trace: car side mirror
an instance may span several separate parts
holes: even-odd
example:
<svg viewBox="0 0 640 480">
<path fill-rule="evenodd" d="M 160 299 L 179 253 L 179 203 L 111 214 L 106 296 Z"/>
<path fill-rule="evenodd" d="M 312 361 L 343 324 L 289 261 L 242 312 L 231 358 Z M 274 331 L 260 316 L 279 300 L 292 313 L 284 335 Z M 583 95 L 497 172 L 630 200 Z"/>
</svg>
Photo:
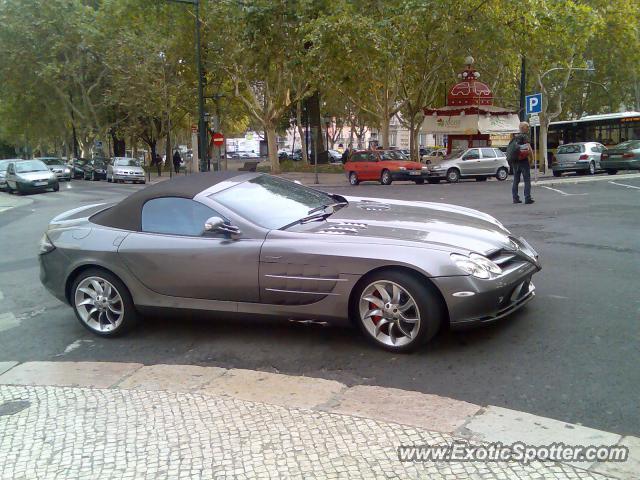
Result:
<svg viewBox="0 0 640 480">
<path fill-rule="evenodd" d="M 242 233 L 240 229 L 236 226 L 225 222 L 221 217 L 214 216 L 209 218 L 204 225 L 204 234 L 221 234 L 229 236 L 231 239 L 235 240 L 239 238 Z"/>
</svg>

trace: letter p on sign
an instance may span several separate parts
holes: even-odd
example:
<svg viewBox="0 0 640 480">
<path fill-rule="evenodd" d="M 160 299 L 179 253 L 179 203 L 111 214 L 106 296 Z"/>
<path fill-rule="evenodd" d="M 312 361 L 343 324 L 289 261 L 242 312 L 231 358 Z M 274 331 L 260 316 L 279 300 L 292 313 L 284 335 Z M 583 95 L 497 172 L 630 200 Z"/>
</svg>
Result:
<svg viewBox="0 0 640 480">
<path fill-rule="evenodd" d="M 541 112 L 542 102 L 542 94 L 539 93 L 537 94 L 530 95 L 526 97 L 526 115 L 536 114 Z"/>
</svg>

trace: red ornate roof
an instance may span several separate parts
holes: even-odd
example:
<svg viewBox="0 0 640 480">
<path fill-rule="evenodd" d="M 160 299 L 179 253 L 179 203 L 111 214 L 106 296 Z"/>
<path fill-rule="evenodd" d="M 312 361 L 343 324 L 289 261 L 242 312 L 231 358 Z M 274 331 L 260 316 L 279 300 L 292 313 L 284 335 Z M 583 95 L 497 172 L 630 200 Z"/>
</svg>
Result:
<svg viewBox="0 0 640 480">
<path fill-rule="evenodd" d="M 457 76 L 462 80 L 452 87 L 448 94 L 447 106 L 493 105 L 493 96 L 491 91 L 487 85 L 477 80 L 480 75 L 469 63 L 466 68 L 462 73 Z"/>
</svg>

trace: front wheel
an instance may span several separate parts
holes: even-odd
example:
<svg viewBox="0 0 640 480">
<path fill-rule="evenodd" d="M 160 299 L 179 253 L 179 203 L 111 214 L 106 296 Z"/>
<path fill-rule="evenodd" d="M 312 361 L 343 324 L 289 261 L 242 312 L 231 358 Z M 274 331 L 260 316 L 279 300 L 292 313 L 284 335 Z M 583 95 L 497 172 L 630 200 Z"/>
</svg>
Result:
<svg viewBox="0 0 640 480">
<path fill-rule="evenodd" d="M 618 169 L 606 169 L 606 173 L 610 175 L 613 175 L 617 174 Z"/>
<path fill-rule="evenodd" d="M 460 174 L 458 170 L 454 168 L 452 168 L 447 171 L 446 178 L 446 180 L 450 183 L 456 183 L 458 182 L 460 178 Z"/>
<path fill-rule="evenodd" d="M 496 173 L 496 179 L 499 181 L 503 181 L 507 179 L 508 177 L 508 169 L 504 167 L 500 167 Z"/>
<path fill-rule="evenodd" d="M 415 180 L 415 183 L 419 185 L 423 185 L 425 183 L 424 180 L 425 179 L 419 179 Z"/>
<path fill-rule="evenodd" d="M 349 177 L 349 183 L 354 186 L 359 185 L 360 181 L 359 180 L 356 172 L 350 172 Z"/>
<path fill-rule="evenodd" d="M 52 188 L 52 189 L 54 192 L 58 192 L 59 190 L 59 185 L 57 182 Z"/>
<path fill-rule="evenodd" d="M 595 162 L 590 162 L 588 172 L 589 175 L 595 175 L 596 171 L 596 169 Z"/>
<path fill-rule="evenodd" d="M 391 185 L 392 183 L 392 176 L 390 171 L 385 169 L 386 170 L 383 170 L 381 174 L 380 183 L 384 185 Z"/>
<path fill-rule="evenodd" d="M 434 286 L 417 278 L 412 274 L 401 271 L 390 270 L 376 273 L 365 278 L 356 292 L 352 304 L 352 315 L 368 340 L 377 346 L 393 352 L 408 352 L 414 350 L 432 338 L 437 332 L 445 317 L 444 308 Z"/>
<path fill-rule="evenodd" d="M 90 269 L 81 273 L 74 282 L 70 299 L 77 317 L 81 324 L 90 331 L 100 336 L 109 337 L 117 336 L 131 329 L 137 323 L 138 317 L 130 294 L 127 288 L 114 274 L 98 269 Z"/>
</svg>

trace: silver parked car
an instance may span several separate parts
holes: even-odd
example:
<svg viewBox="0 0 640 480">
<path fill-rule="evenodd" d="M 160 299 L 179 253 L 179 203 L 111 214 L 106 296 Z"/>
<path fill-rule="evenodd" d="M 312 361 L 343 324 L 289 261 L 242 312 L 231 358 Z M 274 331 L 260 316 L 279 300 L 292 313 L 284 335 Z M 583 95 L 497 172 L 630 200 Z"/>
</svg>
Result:
<svg viewBox="0 0 640 480">
<path fill-rule="evenodd" d="M 552 164 L 553 176 L 560 177 L 563 172 L 576 172 L 582 174 L 588 174 L 592 175 L 601 169 L 601 155 L 606 149 L 605 145 L 595 142 L 581 142 L 562 145 L 557 149 L 554 160 Z"/>
<path fill-rule="evenodd" d="M 54 191 L 59 191 L 59 183 L 58 179 L 54 173 L 50 171 L 46 164 L 39 160 L 23 160 L 13 162 L 8 164 L 5 176 L 8 192 L 26 193 L 51 189 Z"/>
<path fill-rule="evenodd" d="M 0 191 L 4 191 L 7 190 L 6 176 L 6 172 L 9 164 L 15 162 L 23 160 L 21 159 L 4 159 L 0 161 Z"/>
<path fill-rule="evenodd" d="M 146 183 L 145 172 L 140 164 L 140 160 L 126 157 L 114 157 L 107 167 L 106 177 L 108 182 L 125 182 L 130 181 L 134 183 Z"/>
<path fill-rule="evenodd" d="M 456 327 L 492 322 L 518 309 L 534 297 L 533 275 L 541 269 L 537 254 L 523 238 L 516 238 L 493 217 L 475 210 L 446 204 L 352 197 L 329 194 L 277 177 L 258 173 L 219 172 L 180 177 L 142 189 L 114 205 L 98 204 L 76 208 L 53 218 L 40 244 L 41 281 L 53 295 L 72 306 L 81 324 L 98 335 L 114 336 L 131 328 L 144 310 L 163 308 L 274 315 L 287 319 L 313 320 L 358 325 L 370 341 L 391 351 L 408 351 L 431 339 L 444 324 Z"/>
<path fill-rule="evenodd" d="M 46 164 L 49 169 L 55 174 L 59 181 L 71 181 L 72 175 L 72 171 L 70 167 L 65 163 L 63 159 L 56 157 L 38 157 L 34 160 L 39 160 Z"/>
<path fill-rule="evenodd" d="M 439 162 L 430 164 L 427 169 L 428 174 L 427 181 L 430 183 L 437 183 L 444 178 L 451 183 L 457 182 L 462 178 L 474 178 L 479 181 L 485 180 L 490 177 L 494 177 L 501 181 L 507 180 L 509 171 L 509 166 L 504 152 L 497 148 L 487 147 L 462 149 L 453 151 Z"/>
</svg>

